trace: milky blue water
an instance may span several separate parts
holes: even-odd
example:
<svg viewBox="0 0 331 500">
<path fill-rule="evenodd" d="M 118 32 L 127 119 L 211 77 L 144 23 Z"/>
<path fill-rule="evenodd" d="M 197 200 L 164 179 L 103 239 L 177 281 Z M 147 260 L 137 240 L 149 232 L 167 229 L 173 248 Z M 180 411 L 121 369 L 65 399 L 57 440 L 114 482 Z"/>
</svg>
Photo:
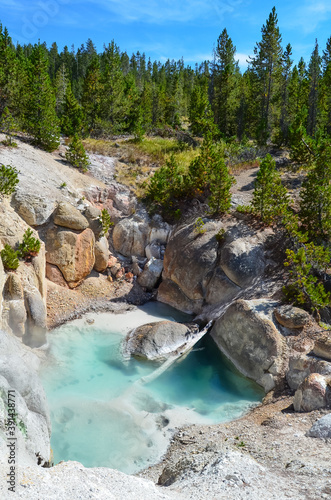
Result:
<svg viewBox="0 0 331 500">
<path fill-rule="evenodd" d="M 215 423 L 237 418 L 253 404 L 261 400 L 263 394 L 259 387 L 233 370 L 229 362 L 220 354 L 212 340 L 201 340 L 185 358 L 178 361 L 154 381 L 146 384 L 141 382 L 141 378 L 153 372 L 159 365 L 135 360 L 125 361 L 121 354 L 121 344 L 127 332 L 132 328 L 148 322 L 164 319 L 185 320 L 174 310 L 158 303 L 151 303 L 134 311 L 121 315 L 105 314 L 91 315 L 63 326 L 50 333 L 48 338 L 50 346 L 49 358 L 41 373 L 51 412 L 52 428 L 51 444 L 55 463 L 62 460 L 77 460 L 87 467 L 106 466 L 128 473 L 133 473 L 158 461 L 165 451 L 175 427 L 195 423 Z M 87 319 L 94 319 L 94 324 L 88 324 Z"/>
</svg>

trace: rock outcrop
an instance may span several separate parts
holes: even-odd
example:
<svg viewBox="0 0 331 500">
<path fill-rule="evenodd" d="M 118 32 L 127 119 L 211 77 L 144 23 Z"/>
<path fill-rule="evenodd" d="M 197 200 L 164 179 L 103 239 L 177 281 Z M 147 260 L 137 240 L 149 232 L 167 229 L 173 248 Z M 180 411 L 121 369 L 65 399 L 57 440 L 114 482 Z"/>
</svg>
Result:
<svg viewBox="0 0 331 500">
<path fill-rule="evenodd" d="M 273 238 L 272 230 L 268 229 L 256 234 L 242 222 L 228 220 L 226 224 L 206 219 L 200 232 L 196 230 L 194 223 L 178 228 L 172 233 L 167 245 L 164 257 L 163 281 L 158 289 L 158 300 L 188 313 L 201 313 L 204 307 L 226 304 L 233 299 L 245 288 L 252 285 L 255 280 L 262 277 L 268 260 L 266 256 L 265 245 L 269 238 Z M 175 284 L 180 290 L 176 295 L 176 300 L 171 300 L 172 291 Z M 220 230 L 225 232 L 222 238 L 218 236 Z M 181 296 L 183 300 L 177 300 Z"/>
<path fill-rule="evenodd" d="M 0 413 L 2 417 L 0 421 L 0 463 L 9 461 L 6 445 L 7 439 L 4 423 L 8 413 L 8 391 L 12 391 L 15 402 L 16 424 L 17 449 L 19 450 L 19 465 L 44 464 L 50 462 L 50 421 L 46 397 L 37 373 L 40 363 L 38 357 L 26 346 L 13 336 L 6 332 L 0 330 Z"/>
<path fill-rule="evenodd" d="M 281 380 L 284 375 L 284 361 L 283 357 L 285 346 L 282 336 L 275 326 L 271 318 L 276 302 L 265 300 L 236 300 L 215 323 L 210 334 L 219 348 L 234 364 L 241 373 L 257 382 L 267 392 L 274 388 Z"/>
</svg>

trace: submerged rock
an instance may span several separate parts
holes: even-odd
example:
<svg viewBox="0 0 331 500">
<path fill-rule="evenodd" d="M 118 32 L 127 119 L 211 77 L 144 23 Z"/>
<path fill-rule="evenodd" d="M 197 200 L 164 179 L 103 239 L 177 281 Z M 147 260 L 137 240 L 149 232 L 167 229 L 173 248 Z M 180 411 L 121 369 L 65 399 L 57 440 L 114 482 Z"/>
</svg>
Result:
<svg viewBox="0 0 331 500">
<path fill-rule="evenodd" d="M 145 324 L 130 331 L 125 339 L 123 351 L 125 355 L 135 356 L 151 360 L 159 360 L 168 356 L 183 347 L 193 336 L 199 332 L 198 324 L 182 324 L 170 321 L 162 321 Z"/>
</svg>

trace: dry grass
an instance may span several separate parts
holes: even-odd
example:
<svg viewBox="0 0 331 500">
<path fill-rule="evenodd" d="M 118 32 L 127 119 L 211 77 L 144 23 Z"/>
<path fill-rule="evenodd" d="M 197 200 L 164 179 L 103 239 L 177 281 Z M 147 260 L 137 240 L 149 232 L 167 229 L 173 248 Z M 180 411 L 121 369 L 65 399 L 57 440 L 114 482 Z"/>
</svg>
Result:
<svg viewBox="0 0 331 500">
<path fill-rule="evenodd" d="M 83 141 L 85 149 L 91 153 L 114 157 L 118 159 L 115 173 L 115 177 L 118 182 L 127 186 L 133 191 L 138 198 L 144 196 L 148 180 L 159 167 L 165 164 L 172 154 L 175 156 L 177 162 L 186 170 L 190 162 L 197 156 L 199 149 L 189 148 L 172 138 L 150 137 L 145 137 L 141 143 L 128 139 L 120 139 L 115 142 L 111 141 L 87 138 Z"/>
</svg>

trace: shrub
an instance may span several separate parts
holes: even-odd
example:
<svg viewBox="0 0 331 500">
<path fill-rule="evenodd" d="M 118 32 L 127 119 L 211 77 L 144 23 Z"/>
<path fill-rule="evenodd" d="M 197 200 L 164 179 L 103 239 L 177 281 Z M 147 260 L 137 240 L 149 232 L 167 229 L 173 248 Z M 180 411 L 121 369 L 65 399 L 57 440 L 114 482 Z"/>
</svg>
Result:
<svg viewBox="0 0 331 500">
<path fill-rule="evenodd" d="M 114 223 L 112 222 L 111 221 L 109 213 L 106 209 L 102 209 L 101 214 L 99 219 L 102 226 L 102 231 L 101 236 L 105 236 L 108 232 L 110 228 Z"/>
<path fill-rule="evenodd" d="M 3 250 L 1 250 L 1 258 L 5 269 L 8 270 L 15 270 L 18 268 L 19 264 L 18 256 L 18 252 L 13 249 L 10 245 L 6 244 Z"/>
<path fill-rule="evenodd" d="M 18 254 L 21 258 L 28 259 L 32 257 L 37 255 L 40 249 L 40 247 L 41 243 L 39 239 L 35 238 L 32 236 L 33 232 L 29 227 L 25 232 L 23 236 L 23 242 L 19 244 Z"/>
<path fill-rule="evenodd" d="M 18 175 L 19 171 L 14 167 L 8 166 L 10 165 L 5 166 L 4 164 L 0 164 L 0 194 L 9 195 L 13 193 L 16 189 L 16 186 L 19 182 Z"/>
<path fill-rule="evenodd" d="M 84 148 L 83 144 L 76 133 L 69 144 L 69 148 L 65 156 L 66 158 L 74 167 L 81 168 L 84 172 L 87 171 L 90 164 L 89 160 Z"/>
<path fill-rule="evenodd" d="M 196 219 L 194 226 L 194 232 L 199 235 L 201 235 L 205 233 L 206 231 L 204 222 L 202 218 L 200 217 Z"/>
</svg>

